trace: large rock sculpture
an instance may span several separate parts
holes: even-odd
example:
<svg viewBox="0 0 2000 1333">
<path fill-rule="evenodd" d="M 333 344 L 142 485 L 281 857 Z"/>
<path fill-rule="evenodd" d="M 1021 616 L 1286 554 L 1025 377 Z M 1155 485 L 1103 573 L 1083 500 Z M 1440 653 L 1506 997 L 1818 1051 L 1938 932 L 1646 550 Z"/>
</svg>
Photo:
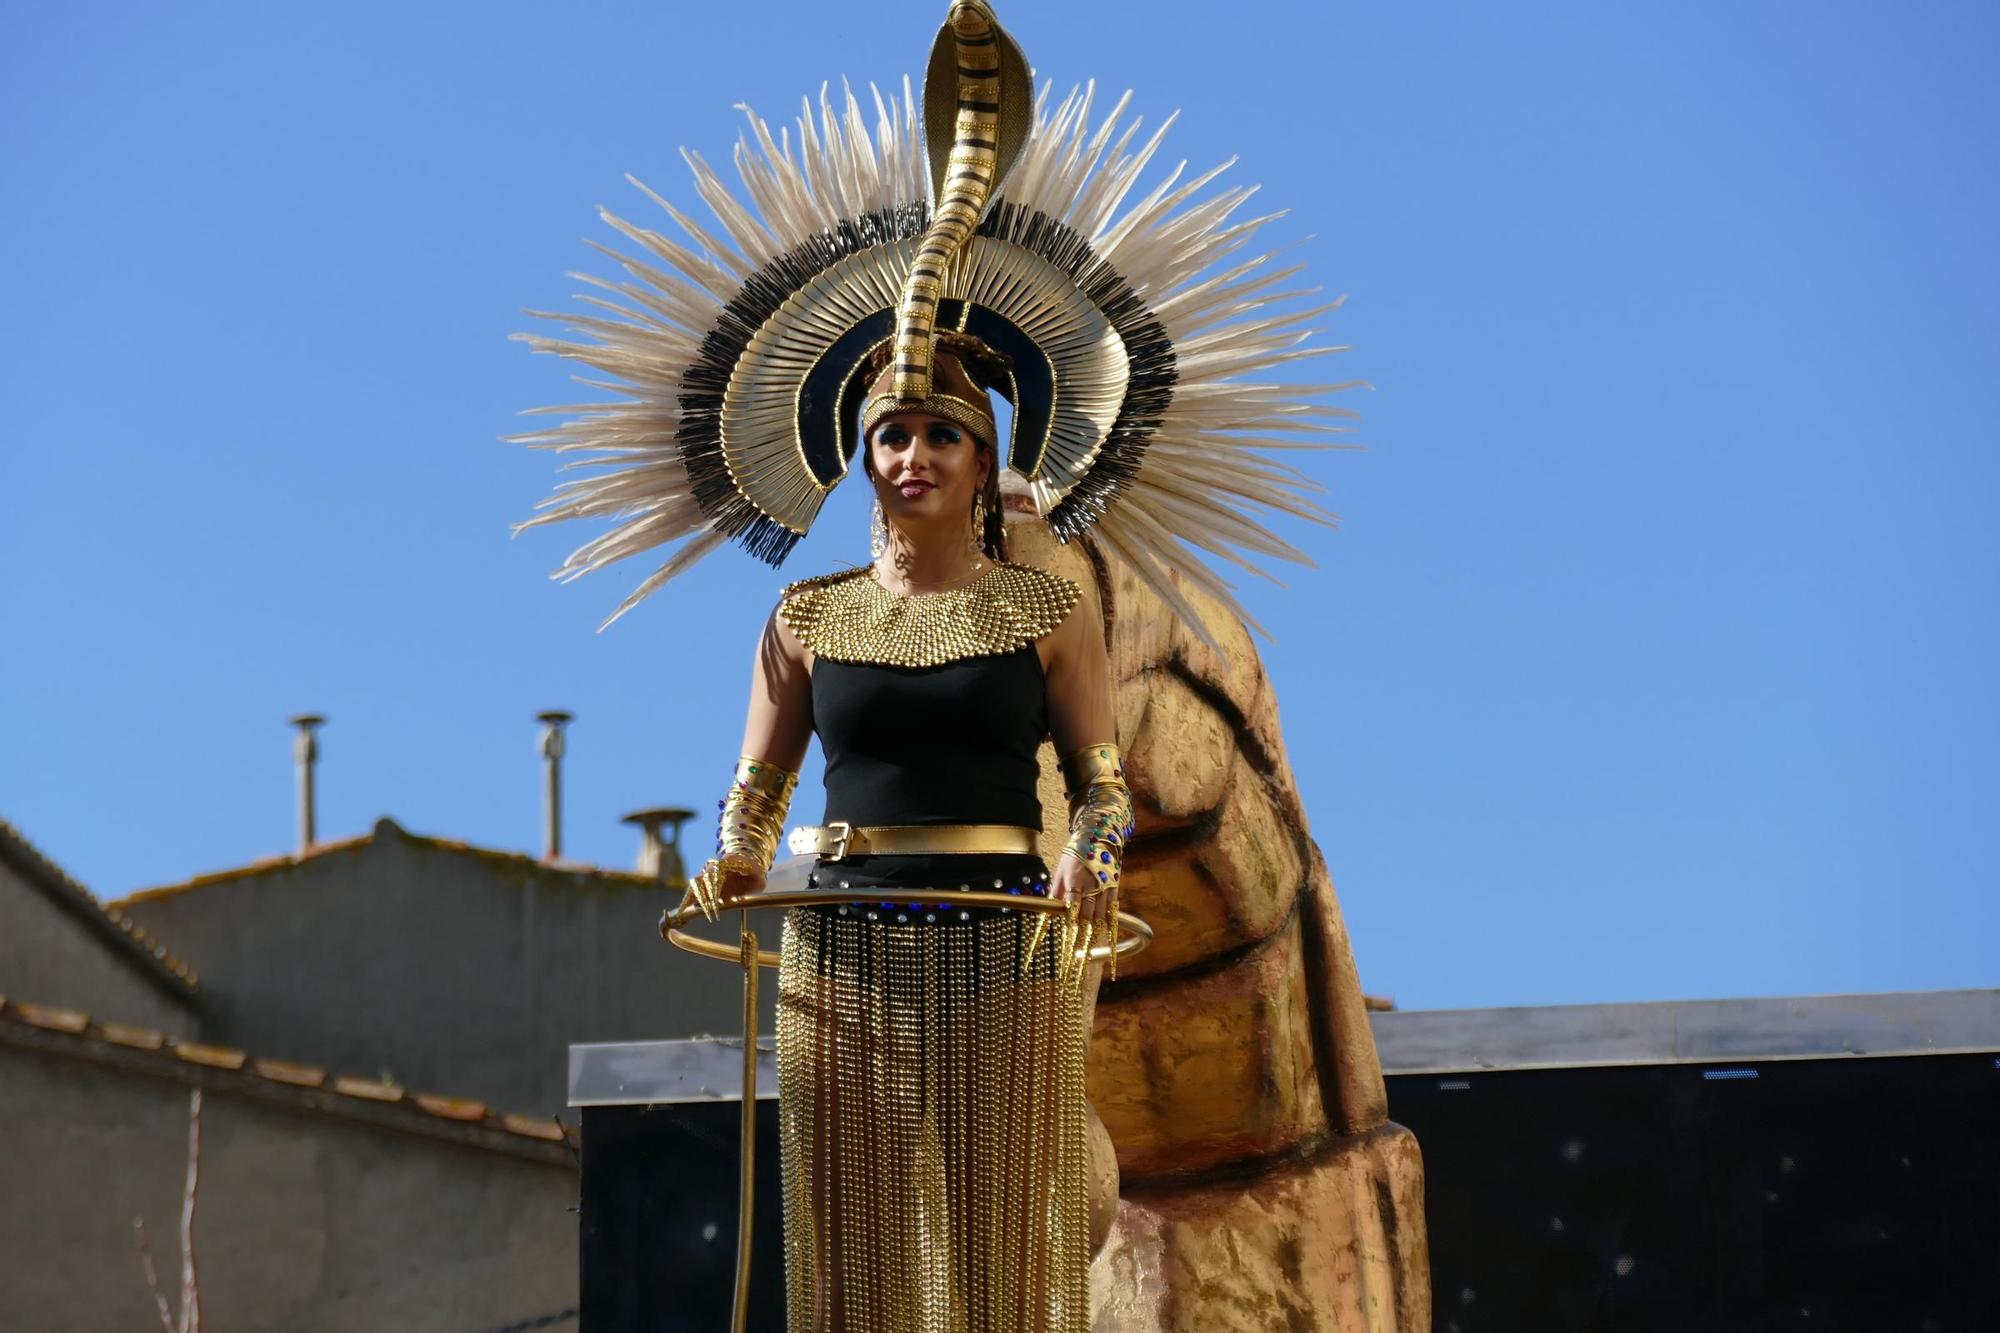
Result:
<svg viewBox="0 0 2000 1333">
<path fill-rule="evenodd" d="M 1127 859 L 1123 905 L 1155 926 L 1155 944 L 1125 962 L 1097 996 L 1090 1066 L 1090 1097 L 1114 1145 L 1121 1182 L 1117 1214 L 1094 1266 L 1095 1333 L 1429 1333 L 1431 1317 L 1421 1158 L 1412 1133 L 1388 1120 L 1384 1084 L 1338 900 L 1297 798 L 1269 682 L 1246 629 L 1195 594 L 1223 653 L 1208 648 L 1149 592 L 1082 541 L 1061 547 L 1035 522 L 1009 526 L 1013 557 L 1063 572 L 1093 594 L 1105 622 L 1116 691 L 1118 738 L 1125 750 L 1139 829 Z M 1064 803 L 1052 756 L 1045 755 L 1042 798 L 1055 851 Z"/>
</svg>

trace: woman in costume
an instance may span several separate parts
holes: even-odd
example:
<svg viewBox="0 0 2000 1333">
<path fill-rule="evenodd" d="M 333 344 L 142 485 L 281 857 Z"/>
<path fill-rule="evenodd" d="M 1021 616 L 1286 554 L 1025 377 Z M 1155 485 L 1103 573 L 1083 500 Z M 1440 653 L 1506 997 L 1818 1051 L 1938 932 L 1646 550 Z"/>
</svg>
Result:
<svg viewBox="0 0 2000 1333">
<path fill-rule="evenodd" d="M 817 732 L 825 755 L 825 820 L 791 835 L 792 848 L 819 857 L 810 885 L 882 893 L 879 901 L 792 909 L 785 920 L 777 1034 L 789 1306 L 796 1329 L 1068 1330 L 1088 1327 L 1089 1178 L 1080 941 L 1106 919 L 1131 811 L 1115 749 L 1103 634 L 1072 581 L 1005 560 L 993 408 L 965 366 L 997 364 L 981 343 L 941 338 L 925 398 L 900 400 L 889 366 L 875 379 L 862 411 L 864 469 L 876 493 L 882 539 L 874 564 L 789 587 L 758 648 L 742 759 L 723 814 L 719 854 L 696 880 L 696 894 L 731 897 L 760 889 L 810 734 Z M 1073 798 L 1069 841 L 1052 869 L 1041 862 L 1037 749 L 1052 735 Z M 1073 913 L 1052 932 L 1041 915 L 939 903 L 935 892 L 978 888 L 1056 897 Z"/>
<path fill-rule="evenodd" d="M 712 858 L 689 891 L 708 910 L 760 885 L 776 851 L 809 735 L 818 732 L 827 762 L 825 819 L 790 842 L 818 859 L 813 883 L 867 898 L 786 914 L 778 1034 L 789 1320 L 794 1332 L 1073 1333 L 1089 1327 L 1082 963 L 1108 952 L 1130 811 L 1113 731 L 1102 625 L 1073 582 L 1006 560 L 1000 472 L 1016 474 L 1009 496 L 1065 542 L 1084 536 L 1212 642 L 1182 583 L 1244 613 L 1196 548 L 1255 569 L 1246 554 L 1305 558 L 1253 521 L 1254 504 L 1324 520 L 1301 473 L 1258 450 L 1309 446 L 1339 409 L 1295 401 L 1300 390 L 1246 378 L 1302 355 L 1304 311 L 1269 315 L 1287 271 L 1233 256 L 1263 220 L 1230 221 L 1248 189 L 1197 197 L 1216 172 L 1126 201 L 1161 137 L 1129 152 L 1136 124 L 1113 141 L 1123 103 L 1092 131 L 1089 93 L 1032 105 L 1025 59 L 982 0 L 956 0 L 931 52 L 920 154 L 914 98 L 880 99 L 873 136 L 852 93 L 779 142 L 755 116 L 736 160 L 751 207 L 691 155 L 698 188 L 727 242 L 655 195 L 686 240 L 606 219 L 646 252 L 591 300 L 608 314 L 571 321 L 590 341 L 528 340 L 607 374 L 624 401 L 550 410 L 578 415 L 526 442 L 592 456 L 535 523 L 616 515 L 619 525 L 573 554 L 559 578 L 678 540 L 680 546 L 612 618 L 730 539 L 776 565 L 805 532 L 857 453 L 880 506 L 875 563 L 788 587 L 759 644 L 746 737 Z M 1037 856 L 1036 748 L 1049 735 L 1061 757 L 1071 803 L 1067 844 L 1052 866 Z M 1063 913 L 956 906 L 924 895 L 966 887 L 1054 897 Z M 1013 405 L 1006 439 L 996 428 L 989 388 Z"/>
</svg>

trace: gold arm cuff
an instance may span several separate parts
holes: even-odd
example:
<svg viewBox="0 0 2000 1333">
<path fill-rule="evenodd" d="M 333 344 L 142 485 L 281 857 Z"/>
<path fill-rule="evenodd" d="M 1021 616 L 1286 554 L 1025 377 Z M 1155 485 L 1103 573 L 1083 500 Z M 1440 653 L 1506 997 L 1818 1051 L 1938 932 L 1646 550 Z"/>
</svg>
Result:
<svg viewBox="0 0 2000 1333">
<path fill-rule="evenodd" d="M 1124 785 L 1122 754 L 1118 745 L 1112 742 L 1104 742 L 1083 747 L 1061 758 L 1060 765 L 1065 781 L 1067 793 L 1073 800 L 1095 782 L 1115 779 L 1120 786 Z"/>
<path fill-rule="evenodd" d="M 1107 909 L 1111 919 L 1118 919 L 1122 860 L 1126 844 L 1133 834 L 1131 797 L 1123 772 L 1122 755 L 1116 743 L 1106 742 L 1084 747 L 1063 757 L 1061 763 L 1071 807 L 1070 834 L 1063 851 L 1079 860 L 1096 883 L 1093 890 L 1080 896 L 1108 895 Z M 1116 951 L 1109 955 L 1109 975 L 1116 978 Z"/>
<path fill-rule="evenodd" d="M 798 779 L 798 773 L 748 754 L 738 758 L 729 792 L 721 804 L 716 853 L 689 882 L 688 895 L 713 920 L 724 879 L 729 871 L 761 873 L 770 867 Z"/>
<path fill-rule="evenodd" d="M 800 779 L 798 773 L 750 755 L 742 755 L 737 760 L 733 780 L 734 786 L 790 801 Z"/>
</svg>

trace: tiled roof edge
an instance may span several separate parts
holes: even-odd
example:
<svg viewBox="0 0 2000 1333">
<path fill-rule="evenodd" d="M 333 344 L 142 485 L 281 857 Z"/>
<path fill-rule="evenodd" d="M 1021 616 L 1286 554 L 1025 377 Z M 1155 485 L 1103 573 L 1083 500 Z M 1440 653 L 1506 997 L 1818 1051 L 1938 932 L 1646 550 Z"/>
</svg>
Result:
<svg viewBox="0 0 2000 1333">
<path fill-rule="evenodd" d="M 263 858 L 232 868 L 199 874 L 186 880 L 129 892 L 109 905 L 112 910 L 135 904 L 169 898 L 191 890 L 234 881 L 292 867 L 328 856 L 364 848 L 374 842 L 385 824 L 401 832 L 391 821 L 383 820 L 370 833 L 317 844 L 303 854 L 281 854 Z"/>
<path fill-rule="evenodd" d="M 231 1087 L 299 1107 L 391 1127 L 414 1128 L 453 1139 L 553 1161 L 548 1145 L 564 1144 L 563 1161 L 577 1145 L 576 1131 L 551 1117 L 496 1111 L 481 1100 L 414 1091 L 380 1079 L 331 1074 L 316 1066 L 253 1056 L 242 1050 L 184 1040 L 158 1030 L 117 1023 L 101 1023 L 81 1011 L 0 996 L 0 1042 L 11 1035 L 48 1034 L 38 1045 L 74 1048 L 72 1053 L 109 1062 L 141 1064 L 146 1072 L 185 1079 L 201 1078 L 225 1089 Z"/>
<path fill-rule="evenodd" d="M 11 823 L 0 817 L 0 858 L 101 938 L 142 968 L 149 980 L 183 1003 L 193 1002 L 200 978 L 194 969 L 112 905 L 104 903 L 33 844 Z"/>
</svg>

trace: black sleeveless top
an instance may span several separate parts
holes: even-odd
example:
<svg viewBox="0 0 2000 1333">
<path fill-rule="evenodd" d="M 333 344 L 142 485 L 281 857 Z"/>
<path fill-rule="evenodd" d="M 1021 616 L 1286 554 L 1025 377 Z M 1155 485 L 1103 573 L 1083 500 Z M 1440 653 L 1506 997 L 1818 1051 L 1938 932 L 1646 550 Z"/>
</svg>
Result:
<svg viewBox="0 0 2000 1333">
<path fill-rule="evenodd" d="M 1035 644 L 1028 643 L 1009 653 L 967 658 L 937 666 L 916 668 L 816 659 L 810 677 L 813 717 L 824 755 L 825 822 L 842 821 L 855 825 L 962 823 L 1040 827 L 1037 750 L 1048 732 L 1044 671 Z"/>
<path fill-rule="evenodd" d="M 823 823 L 839 820 L 856 825 L 950 823 L 1004 824 L 1040 828 L 1037 751 L 1048 730 L 1044 670 L 1033 642 L 1012 651 L 917 668 L 815 659 L 810 680 L 814 722 L 825 758 Z M 813 885 L 884 889 L 965 888 L 1041 896 L 1047 892 L 1047 871 L 1039 855 L 854 855 L 836 862 L 822 859 L 808 882 Z M 821 916 L 854 914 L 914 925 L 980 920 L 1007 909 L 952 909 L 919 900 L 887 899 L 880 902 L 810 910 Z"/>
</svg>

